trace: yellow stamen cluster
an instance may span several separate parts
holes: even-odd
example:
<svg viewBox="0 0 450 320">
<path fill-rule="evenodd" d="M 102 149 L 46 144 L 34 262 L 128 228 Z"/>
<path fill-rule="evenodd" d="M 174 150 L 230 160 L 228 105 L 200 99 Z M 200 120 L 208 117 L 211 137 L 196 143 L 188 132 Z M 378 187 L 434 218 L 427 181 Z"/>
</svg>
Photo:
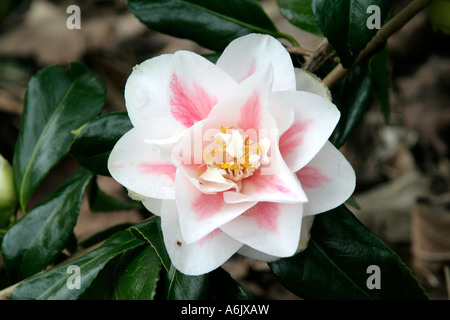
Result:
<svg viewBox="0 0 450 320">
<path fill-rule="evenodd" d="M 220 134 L 219 132 L 213 139 L 212 144 L 207 147 L 203 154 L 203 158 L 207 167 L 220 170 L 223 177 L 234 181 L 241 180 L 252 175 L 255 170 L 261 165 L 260 160 L 261 149 L 258 144 L 252 141 L 248 136 L 240 133 L 232 127 L 225 128 L 222 125 Z"/>
</svg>

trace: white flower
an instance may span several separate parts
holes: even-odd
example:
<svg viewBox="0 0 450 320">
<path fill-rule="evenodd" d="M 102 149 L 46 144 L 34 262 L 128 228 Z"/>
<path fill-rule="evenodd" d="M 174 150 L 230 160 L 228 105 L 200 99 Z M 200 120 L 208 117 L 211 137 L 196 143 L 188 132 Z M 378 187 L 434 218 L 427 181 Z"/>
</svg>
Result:
<svg viewBox="0 0 450 320">
<path fill-rule="evenodd" d="M 165 245 L 175 267 L 185 274 L 196 275 L 206 273 L 217 268 L 237 252 L 253 258 L 268 261 L 291 256 L 306 247 L 314 215 L 331 209 L 343 203 L 353 192 L 355 185 L 355 173 L 343 156 L 328 140 L 339 119 L 340 113 L 330 101 L 329 91 L 315 76 L 293 67 L 289 54 L 277 40 L 269 36 L 252 34 L 233 40 L 215 64 L 194 53 L 183 51 L 150 59 L 135 67 L 127 82 L 125 90 L 126 107 L 134 127 L 118 141 L 111 154 L 108 165 L 112 176 L 123 185 L 153 213 L 160 216 Z"/>
</svg>

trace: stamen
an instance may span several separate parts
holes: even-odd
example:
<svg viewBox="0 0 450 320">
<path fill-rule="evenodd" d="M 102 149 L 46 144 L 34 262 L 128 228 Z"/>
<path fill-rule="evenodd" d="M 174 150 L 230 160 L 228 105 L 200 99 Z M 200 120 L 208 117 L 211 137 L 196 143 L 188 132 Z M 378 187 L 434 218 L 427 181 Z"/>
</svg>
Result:
<svg viewBox="0 0 450 320">
<path fill-rule="evenodd" d="M 224 178 L 235 181 L 239 181 L 248 177 L 252 176 L 255 171 L 263 164 L 268 164 L 268 158 L 267 153 L 270 146 L 270 140 L 266 138 L 262 139 L 259 143 L 254 142 L 246 135 L 240 133 L 232 127 L 226 128 L 222 126 L 220 132 L 213 137 L 212 142 L 205 150 L 203 154 L 204 164 L 199 167 L 199 172 L 203 172 L 199 177 L 209 181 L 214 177 L 214 182 L 222 182 Z M 206 164 L 208 173 L 200 169 Z M 216 174 L 211 175 L 212 171 Z"/>
</svg>

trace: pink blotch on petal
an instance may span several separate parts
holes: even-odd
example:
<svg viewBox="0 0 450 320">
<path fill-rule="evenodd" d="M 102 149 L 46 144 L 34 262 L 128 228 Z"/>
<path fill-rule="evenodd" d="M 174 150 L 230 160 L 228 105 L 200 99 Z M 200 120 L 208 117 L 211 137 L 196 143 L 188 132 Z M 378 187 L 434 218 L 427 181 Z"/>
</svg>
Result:
<svg viewBox="0 0 450 320">
<path fill-rule="evenodd" d="M 140 163 L 139 165 L 138 163 L 139 172 L 143 174 L 165 175 L 169 177 L 174 181 L 176 172 L 176 167 L 170 164 L 145 163 Z"/>
<path fill-rule="evenodd" d="M 240 114 L 240 120 L 238 124 L 239 128 L 245 131 L 249 129 L 255 129 L 255 130 L 259 128 L 262 117 L 262 108 L 259 95 L 257 91 L 255 91 L 246 102 L 241 109 Z"/>
<path fill-rule="evenodd" d="M 310 127 L 313 122 L 312 118 L 307 120 L 295 122 L 287 131 L 286 130 L 280 138 L 279 144 L 279 148 L 282 155 L 285 156 L 291 153 L 299 146 L 303 143 L 303 135 Z"/>
<path fill-rule="evenodd" d="M 280 214 L 280 209 L 278 203 L 268 202 L 259 202 L 254 206 L 243 213 L 242 215 L 247 217 L 251 217 L 255 222 L 258 227 L 267 231 L 274 233 L 278 233 L 278 226 L 277 221 Z"/>
<path fill-rule="evenodd" d="M 193 85 L 193 90 L 191 90 L 183 83 L 179 80 L 176 74 L 173 74 L 169 85 L 172 95 L 170 101 L 171 109 L 171 113 L 174 118 L 186 127 L 190 127 L 197 122 L 206 118 L 217 101 L 216 97 L 208 94 L 201 86 L 194 82 Z"/>
<path fill-rule="evenodd" d="M 201 220 L 209 218 L 220 212 L 224 202 L 222 193 L 215 194 L 202 194 L 196 198 L 192 205 L 191 209 L 195 213 L 198 220 Z"/>
<path fill-rule="evenodd" d="M 317 188 L 321 187 L 324 183 L 332 181 L 329 177 L 321 173 L 319 169 L 315 167 L 307 166 L 296 172 L 296 174 L 303 188 L 308 189 L 313 188 Z"/>
</svg>

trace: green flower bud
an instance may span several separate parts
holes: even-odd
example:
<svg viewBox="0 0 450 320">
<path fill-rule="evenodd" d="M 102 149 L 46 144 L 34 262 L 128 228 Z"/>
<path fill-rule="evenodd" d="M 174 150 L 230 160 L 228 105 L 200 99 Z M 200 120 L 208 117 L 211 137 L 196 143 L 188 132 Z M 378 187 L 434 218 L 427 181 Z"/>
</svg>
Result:
<svg viewBox="0 0 450 320">
<path fill-rule="evenodd" d="M 18 204 L 17 198 L 14 185 L 12 167 L 4 157 L 0 155 L 0 225 L 6 226 L 8 223 L 11 216 L 16 212 Z"/>
</svg>

